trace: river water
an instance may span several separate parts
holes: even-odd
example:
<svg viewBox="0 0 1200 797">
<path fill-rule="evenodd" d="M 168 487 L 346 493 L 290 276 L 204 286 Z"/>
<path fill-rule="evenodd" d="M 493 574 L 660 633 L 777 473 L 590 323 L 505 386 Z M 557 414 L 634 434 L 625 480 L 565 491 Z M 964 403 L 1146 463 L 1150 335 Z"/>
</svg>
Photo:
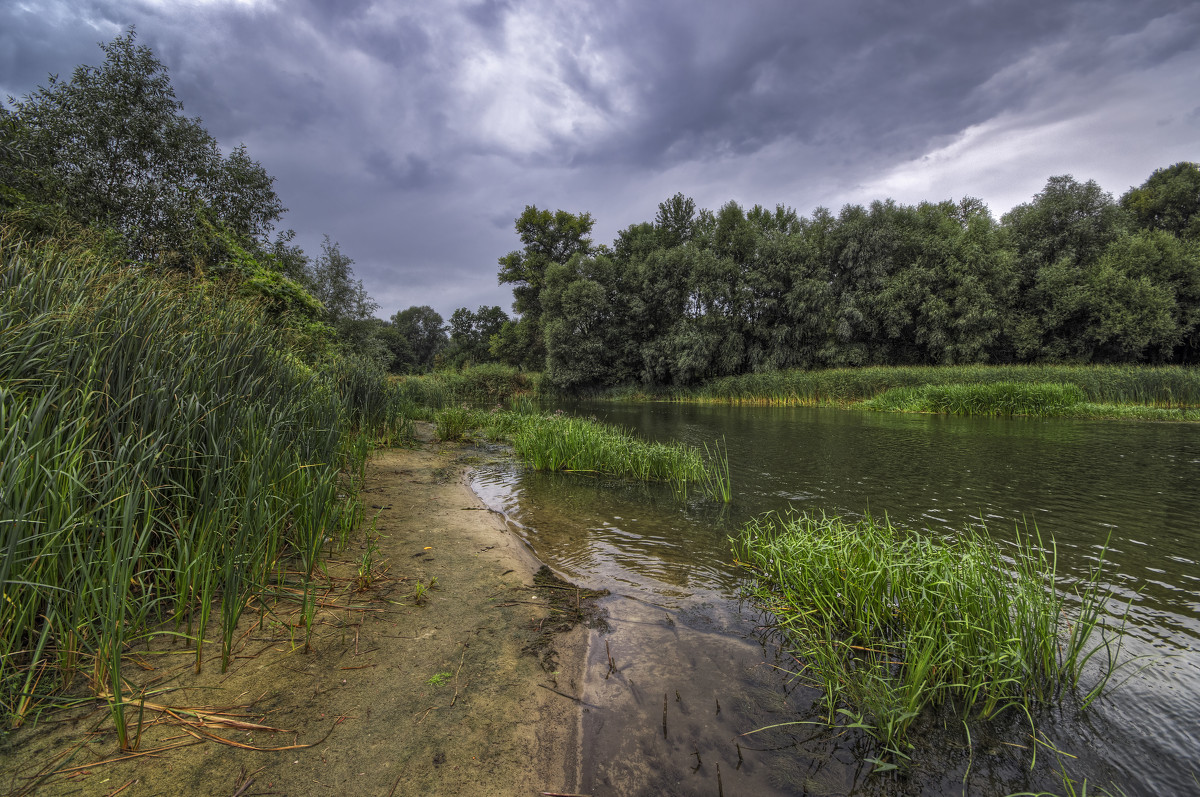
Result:
<svg viewBox="0 0 1200 797">
<path fill-rule="evenodd" d="M 1061 773 L 1131 795 L 1200 795 L 1200 425 L 905 415 L 822 409 L 604 403 L 572 406 L 569 410 L 633 429 L 646 438 L 704 444 L 723 439 L 728 448 L 735 498 L 728 508 L 694 497 L 684 502 L 664 488 L 580 475 L 536 474 L 506 461 L 479 469 L 472 485 L 488 505 L 505 514 L 544 562 L 588 588 L 608 589 L 609 632 L 593 632 L 586 681 L 580 790 L 592 795 L 951 794 L 1002 794 L 1031 790 L 1065 791 Z M 950 535 L 982 522 L 996 541 L 1033 527 L 1055 542 L 1062 577 L 1086 576 L 1108 543 L 1103 583 L 1113 594 L 1113 623 L 1128 609 L 1120 656 L 1134 661 L 1118 675 L 1127 680 L 1084 713 L 1068 702 L 1032 717 L 1040 739 L 1031 738 L 1029 719 L 1015 713 L 965 727 L 953 714 L 927 718 L 913 738 L 912 763 L 902 772 L 871 775 L 875 747 L 854 728 L 828 729 L 814 705 L 818 694 L 790 674 L 797 669 L 759 611 L 738 598 L 743 575 L 733 563 L 728 538 L 748 516 L 789 509 L 886 516 L 895 524 Z"/>
</svg>

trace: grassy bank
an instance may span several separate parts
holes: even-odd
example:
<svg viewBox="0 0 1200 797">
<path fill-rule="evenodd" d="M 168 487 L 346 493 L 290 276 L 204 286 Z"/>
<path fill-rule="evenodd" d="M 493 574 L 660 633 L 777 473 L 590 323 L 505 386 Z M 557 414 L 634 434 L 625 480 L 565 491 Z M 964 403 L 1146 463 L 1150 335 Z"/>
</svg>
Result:
<svg viewBox="0 0 1200 797">
<path fill-rule="evenodd" d="M 855 406 L 884 411 L 941 412 L 1162 420 L 1200 420 L 1200 369 L 1178 366 L 1159 367 L 1123 366 L 975 366 L 881 367 L 811 371 L 784 371 L 723 378 L 694 388 L 622 389 L 605 394 L 615 400 L 643 400 L 785 406 Z M 1031 385 L 1050 385 L 1069 394 L 1051 401 L 1045 391 L 1025 389 Z M 959 394 L 940 400 L 933 388 L 951 388 Z"/>
<path fill-rule="evenodd" d="M 830 722 L 842 712 L 881 741 L 886 748 L 903 756 L 912 724 L 930 707 L 947 705 L 964 716 L 990 717 L 1008 708 L 1026 709 L 1075 695 L 1084 708 L 1104 689 L 1116 667 L 1116 651 L 1099 631 L 1107 597 L 1099 591 L 1100 565 L 1082 582 L 1069 585 L 1056 574 L 1054 550 L 1035 535 L 1006 546 L 969 530 L 953 543 L 906 531 L 869 517 L 859 521 L 803 513 L 792 516 L 769 515 L 749 522 L 734 541 L 735 557 L 754 574 L 750 589 L 757 600 L 773 615 L 802 666 L 798 675 L 821 690 Z M 1088 662 L 1099 663 L 1101 675 L 1086 691 L 1078 689 L 1080 676 Z"/>
<path fill-rule="evenodd" d="M 411 431 L 406 398 L 365 362 L 337 358 L 316 369 L 302 362 L 286 325 L 266 322 L 259 310 L 207 283 L 159 278 L 81 247 L 34 246 L 0 233 L 0 470 L 4 499 L 0 504 L 0 709 L 18 726 L 48 697 L 62 693 L 81 675 L 109 703 L 122 747 L 128 747 L 121 662 L 128 646 L 164 622 L 195 642 L 197 669 L 204 638 L 223 640 L 222 668 L 228 665 L 234 626 L 267 586 L 287 581 L 307 606 L 308 583 L 325 541 L 343 539 L 361 515 L 353 481 L 375 441 L 404 439 Z"/>
<path fill-rule="evenodd" d="M 499 403 L 507 403 L 518 397 L 536 397 L 540 388 L 540 374 L 521 371 L 507 366 L 492 364 L 484 364 L 453 371 L 440 371 L 429 374 L 395 377 L 393 381 L 404 398 L 415 404 L 438 410 L 454 405 L 494 406 Z"/>
<path fill-rule="evenodd" d="M 683 497 L 693 488 L 711 499 L 727 502 L 732 498 L 727 459 L 720 446 L 704 451 L 679 443 L 668 444 L 646 441 L 625 430 L 593 420 L 561 414 L 539 413 L 527 405 L 518 410 L 472 410 L 460 407 L 443 409 L 436 416 L 438 434 L 443 439 L 453 440 L 475 431 L 488 439 L 510 443 L 519 457 L 535 470 L 598 473 L 645 481 L 667 482 Z"/>
</svg>

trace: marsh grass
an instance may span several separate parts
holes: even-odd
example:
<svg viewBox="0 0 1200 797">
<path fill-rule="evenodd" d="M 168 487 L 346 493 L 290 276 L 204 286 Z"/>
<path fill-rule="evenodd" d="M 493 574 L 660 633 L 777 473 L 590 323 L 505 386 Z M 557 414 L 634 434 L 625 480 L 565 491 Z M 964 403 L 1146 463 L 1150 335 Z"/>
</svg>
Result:
<svg viewBox="0 0 1200 797">
<path fill-rule="evenodd" d="M 1072 584 L 1058 577 L 1053 543 L 1047 547 L 1037 533 L 1021 535 L 1003 547 L 982 533 L 968 530 L 952 542 L 906 531 L 870 517 L 855 521 L 812 514 L 768 515 L 749 522 L 734 541 L 735 557 L 754 574 L 749 590 L 773 617 L 802 666 L 797 675 L 818 688 L 831 723 L 840 713 L 876 737 L 888 750 L 903 756 L 912 723 L 931 707 L 947 705 L 964 714 L 990 717 L 1010 708 L 1022 708 L 1028 716 L 1034 704 L 1057 702 L 1072 694 L 1084 708 L 1104 690 L 1118 667 L 1119 646 L 1103 629 L 1107 596 L 1099 587 L 1103 557 L 1087 577 Z M 1090 662 L 1098 665 L 1101 675 L 1090 688 L 1080 691 L 1080 677 Z"/>
<path fill-rule="evenodd" d="M 727 502 L 733 500 L 726 454 L 719 446 L 705 456 L 696 448 L 680 443 L 660 443 L 643 440 L 626 430 L 591 419 L 556 413 L 550 414 L 502 411 L 475 414 L 475 423 L 489 439 L 510 441 L 516 454 L 536 470 L 605 474 L 647 482 L 667 482 L 684 498 L 693 487 L 712 500 Z"/>
<path fill-rule="evenodd" d="M 311 577 L 325 540 L 342 538 L 362 512 L 355 495 L 366 455 L 375 440 L 397 441 L 412 431 L 404 395 L 368 363 L 338 359 L 316 370 L 298 360 L 286 325 L 266 322 L 258 309 L 213 285 L 155 277 L 79 247 L 28 244 L 0 230 L 0 508 L 0 705 L 11 726 L 26 722 L 46 697 L 67 687 L 79 672 L 87 675 L 96 694 L 107 696 L 122 748 L 137 745 L 125 712 L 132 704 L 119 672 L 128 647 L 164 623 L 195 642 L 197 669 L 213 621 L 220 634 L 223 667 L 231 661 L 233 628 L 257 595 L 279 577 L 282 560 L 296 558 Z"/>
<path fill-rule="evenodd" d="M 484 364 L 453 371 L 440 371 L 428 374 L 399 377 L 393 380 L 404 398 L 414 404 L 423 406 L 435 411 L 454 405 L 491 406 L 518 398 L 536 396 L 540 388 L 540 375 L 497 364 Z"/>
<path fill-rule="evenodd" d="M 448 407 L 438 412 L 435 416 L 435 429 L 439 440 L 446 441 L 457 441 L 462 440 L 464 436 L 469 430 L 474 419 L 474 415 L 468 408 L 464 407 Z"/>
<path fill-rule="evenodd" d="M 970 365 L 962 366 L 917 366 L 846 368 L 807 371 L 797 370 L 750 374 L 721 378 L 703 385 L 687 388 L 627 389 L 610 392 L 607 397 L 619 400 L 659 400 L 756 405 L 845 406 L 871 399 L 895 388 L 919 388 L 930 385 L 985 385 L 997 383 L 1071 385 L 1081 390 L 1085 399 L 1074 408 L 1074 413 L 1084 417 L 1144 417 L 1152 419 L 1200 418 L 1200 369 L 1182 366 L 1082 365 Z M 1118 408 L 1140 407 L 1157 412 L 1136 415 Z"/>
<path fill-rule="evenodd" d="M 1086 400 L 1083 390 L 1075 385 L 1058 383 L 995 382 L 980 384 L 943 384 L 893 388 L 874 398 L 864 401 L 861 406 L 870 410 L 937 413 L 960 415 L 1000 415 L 1062 416 L 1070 414 Z"/>
</svg>

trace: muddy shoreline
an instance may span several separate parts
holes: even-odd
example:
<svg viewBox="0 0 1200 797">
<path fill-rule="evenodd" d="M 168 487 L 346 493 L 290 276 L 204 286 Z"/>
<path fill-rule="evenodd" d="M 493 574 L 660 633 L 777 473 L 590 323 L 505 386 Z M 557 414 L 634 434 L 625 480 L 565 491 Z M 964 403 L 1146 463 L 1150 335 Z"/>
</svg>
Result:
<svg viewBox="0 0 1200 797">
<path fill-rule="evenodd" d="M 469 489 L 465 476 L 474 452 L 433 442 L 426 431 L 416 448 L 378 451 L 368 463 L 363 487 L 364 523 L 326 564 L 307 653 L 300 604 L 285 597 L 263 613 L 250 608 L 239 625 L 236 655 L 228 673 L 220 673 L 219 644 L 207 645 L 201 674 L 194 674 L 195 651 L 177 637 L 160 636 L 131 650 L 125 675 L 145 704 L 130 711 L 142 723 L 136 758 L 120 751 L 104 702 L 95 700 L 71 710 L 44 714 L 36 725 L 5 734 L 0 744 L 0 786 L 6 794 L 154 795 L 353 794 L 404 795 L 525 795 L 578 790 L 581 693 L 588 645 L 589 595 L 537 575 L 542 563 Z"/>
</svg>

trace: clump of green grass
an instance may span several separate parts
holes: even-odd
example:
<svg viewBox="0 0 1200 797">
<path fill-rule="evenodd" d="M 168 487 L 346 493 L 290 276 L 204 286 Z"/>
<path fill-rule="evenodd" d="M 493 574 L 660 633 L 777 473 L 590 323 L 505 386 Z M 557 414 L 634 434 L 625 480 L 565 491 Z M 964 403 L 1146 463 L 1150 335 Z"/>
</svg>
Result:
<svg viewBox="0 0 1200 797">
<path fill-rule="evenodd" d="M 509 440 L 520 457 L 536 470 L 598 473 L 646 481 L 661 481 L 669 483 L 684 496 L 693 485 L 710 498 L 726 502 L 732 499 L 726 454 L 718 449 L 706 460 L 696 448 L 678 443 L 667 444 L 645 441 L 622 429 L 593 420 L 562 414 L 528 414 L 504 411 L 478 415 L 488 437 Z"/>
<path fill-rule="evenodd" d="M 449 407 L 438 412 L 435 416 L 435 427 L 438 438 L 443 441 L 460 441 L 471 428 L 474 415 L 467 407 Z"/>
<path fill-rule="evenodd" d="M 775 618 L 802 667 L 797 675 L 821 689 L 830 722 L 843 714 L 880 740 L 887 749 L 903 756 L 908 730 L 925 709 L 948 703 L 968 715 L 992 716 L 1007 708 L 1053 701 L 1077 689 L 1084 666 L 1094 659 L 1100 660 L 1102 676 L 1080 699 L 1085 707 L 1102 692 L 1117 667 L 1117 650 L 1101 630 L 1107 598 L 1101 591 L 1099 563 L 1087 578 L 1069 587 L 1057 577 L 1053 544 L 1047 550 L 1038 536 L 1021 535 L 1004 549 L 983 534 L 968 530 L 953 542 L 905 531 L 869 517 L 857 521 L 811 514 L 784 516 L 771 514 L 747 523 L 733 543 L 738 562 L 755 573 L 749 590 Z"/>
<path fill-rule="evenodd" d="M 1083 391 L 1075 385 L 1056 383 L 997 382 L 981 384 L 956 384 L 893 388 L 874 398 L 861 403 L 864 408 L 883 411 L 923 412 L 962 415 L 1003 415 L 1060 416 L 1071 412 L 1086 399 Z"/>
<path fill-rule="evenodd" d="M 493 405 L 511 400 L 518 397 L 536 395 L 540 388 L 540 375 L 497 364 L 484 364 L 456 370 L 440 371 L 428 374 L 400 377 L 394 380 L 403 396 L 410 402 L 437 410 L 453 405 L 465 403 L 472 405 Z"/>
</svg>

